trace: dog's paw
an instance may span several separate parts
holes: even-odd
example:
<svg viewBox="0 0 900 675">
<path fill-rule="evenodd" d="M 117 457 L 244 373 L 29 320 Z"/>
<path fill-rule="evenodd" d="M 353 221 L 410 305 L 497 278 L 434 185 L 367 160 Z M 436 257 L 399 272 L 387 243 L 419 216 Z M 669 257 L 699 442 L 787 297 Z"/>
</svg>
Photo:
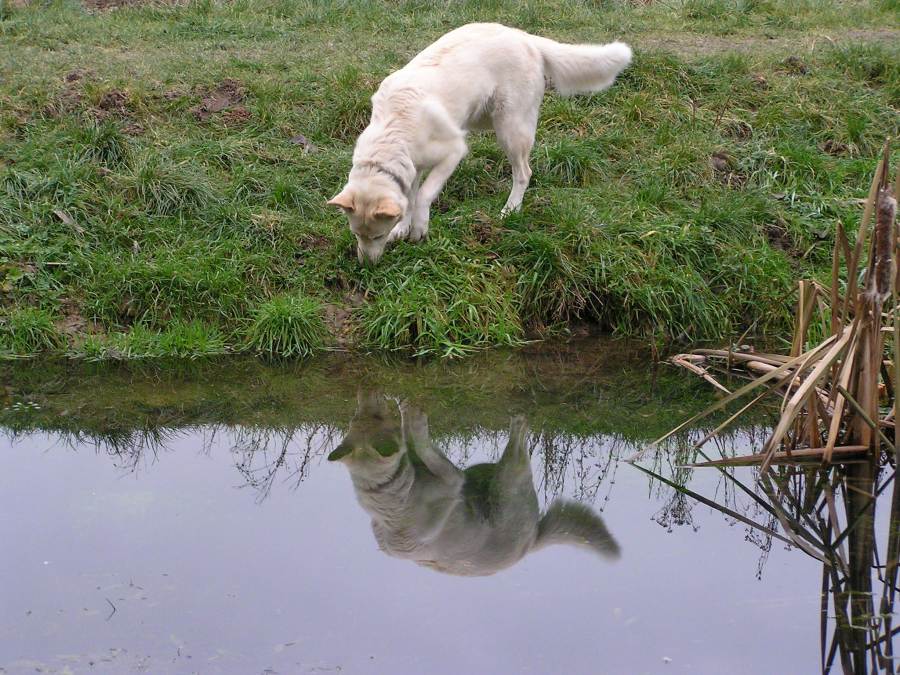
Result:
<svg viewBox="0 0 900 675">
<path fill-rule="evenodd" d="M 409 230 L 409 233 L 407 237 L 408 241 L 415 243 L 423 240 L 427 237 L 429 229 L 428 221 L 426 219 L 423 223 L 413 223 Z"/>
<path fill-rule="evenodd" d="M 391 231 L 388 236 L 387 241 L 389 243 L 408 238 L 410 233 L 410 222 L 399 222 Z"/>
<path fill-rule="evenodd" d="M 428 418 L 424 411 L 413 405 L 401 405 L 401 415 L 407 432 L 413 442 L 419 444 L 427 442 L 429 435 L 429 431 Z"/>
</svg>

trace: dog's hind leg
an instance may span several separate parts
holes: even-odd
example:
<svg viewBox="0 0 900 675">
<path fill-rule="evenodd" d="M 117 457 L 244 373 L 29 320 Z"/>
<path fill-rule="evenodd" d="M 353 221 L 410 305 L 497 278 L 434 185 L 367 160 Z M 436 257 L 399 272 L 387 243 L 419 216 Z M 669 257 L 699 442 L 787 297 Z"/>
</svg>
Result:
<svg viewBox="0 0 900 675">
<path fill-rule="evenodd" d="M 494 127 L 498 142 L 506 154 L 511 165 L 513 182 L 512 188 L 506 203 L 501 212 L 503 216 L 518 210 L 521 206 L 524 194 L 529 184 L 532 173 L 529 162 L 529 157 L 533 146 L 538 117 L 538 105 L 526 110 L 516 110 L 495 115 Z"/>
</svg>

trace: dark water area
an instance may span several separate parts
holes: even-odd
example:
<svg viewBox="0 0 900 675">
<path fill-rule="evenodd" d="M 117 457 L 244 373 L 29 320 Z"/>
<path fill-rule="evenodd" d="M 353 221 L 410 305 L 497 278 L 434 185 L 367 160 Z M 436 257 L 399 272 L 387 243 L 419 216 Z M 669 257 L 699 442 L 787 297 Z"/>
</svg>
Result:
<svg viewBox="0 0 900 675">
<path fill-rule="evenodd" d="M 619 344 L 576 343 L 443 364 L 375 361 L 341 356 L 282 366 L 239 360 L 164 368 L 25 364 L 4 369 L 0 448 L 0 541 L 4 542 L 0 578 L 0 673 L 812 673 L 822 671 L 823 569 L 834 568 L 838 601 L 867 578 L 881 631 L 894 612 L 892 602 L 883 606 L 880 580 L 891 544 L 891 465 L 877 466 L 867 478 L 856 466 L 819 480 L 817 471 L 781 468 L 762 478 L 753 470 L 688 469 L 690 441 L 704 430 L 695 429 L 638 461 L 659 479 L 627 462 L 658 436 L 713 400 L 704 385 Z M 890 672 L 883 646 L 867 647 L 874 629 L 840 638 L 837 603 L 825 608 L 825 652 L 835 643 L 834 672 L 852 670 L 855 643 L 867 672 Z M 845 537 L 835 560 L 817 546 L 837 538 L 815 530 L 828 508 L 879 546 L 881 568 L 868 559 L 860 536 Z M 765 419 L 729 434 L 719 445 L 724 455 L 751 452 L 765 436 Z M 880 491 L 876 508 L 857 508 L 841 495 Z"/>
</svg>

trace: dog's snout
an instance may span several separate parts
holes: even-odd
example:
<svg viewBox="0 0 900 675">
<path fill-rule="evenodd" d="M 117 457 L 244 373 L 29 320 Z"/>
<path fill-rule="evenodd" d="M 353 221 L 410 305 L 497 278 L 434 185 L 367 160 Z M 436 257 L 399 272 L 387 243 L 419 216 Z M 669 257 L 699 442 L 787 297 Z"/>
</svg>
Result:
<svg viewBox="0 0 900 675">
<path fill-rule="evenodd" d="M 378 246 L 367 241 L 365 246 L 362 241 L 358 240 L 357 253 L 358 260 L 361 265 L 369 267 L 373 267 L 381 258 L 384 252 L 384 245 Z"/>
<path fill-rule="evenodd" d="M 375 267 L 382 255 L 382 252 L 369 252 L 362 249 L 358 249 L 358 261 L 363 266 L 369 268 Z"/>
</svg>

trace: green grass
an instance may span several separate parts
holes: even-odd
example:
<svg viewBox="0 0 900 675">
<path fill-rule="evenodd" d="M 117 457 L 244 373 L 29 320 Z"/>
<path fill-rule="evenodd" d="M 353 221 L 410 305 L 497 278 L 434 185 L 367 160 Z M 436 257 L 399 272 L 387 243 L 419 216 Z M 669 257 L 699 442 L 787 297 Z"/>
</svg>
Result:
<svg viewBox="0 0 900 675">
<path fill-rule="evenodd" d="M 259 354 L 271 357 L 302 357 L 311 355 L 323 348 L 327 337 L 327 330 L 321 314 L 321 307 L 315 299 L 290 296 L 279 296 L 271 299 L 258 308 L 253 323 L 248 332 L 248 347 Z"/>
<path fill-rule="evenodd" d="M 181 358 L 190 359 L 220 355 L 228 351 L 225 338 L 218 328 L 195 321 L 188 322 L 174 321 L 163 330 L 151 330 L 140 324 L 133 326 L 128 332 L 107 334 L 102 336 L 90 335 L 70 351 L 71 355 L 82 357 L 90 361 L 146 359 Z"/>
<path fill-rule="evenodd" d="M 363 341 L 366 346 L 389 350 L 409 350 L 418 355 L 458 356 L 475 349 L 496 345 L 514 345 L 521 341 L 522 331 L 509 272 L 496 260 L 476 260 L 461 256 L 454 242 L 446 237 L 434 237 L 423 245 L 411 247 L 404 260 L 389 260 L 366 277 L 367 286 L 380 289 L 377 296 L 362 308 Z"/>
<path fill-rule="evenodd" d="M 45 310 L 25 307 L 8 311 L 0 316 L 0 356 L 28 356 L 43 352 L 58 350 L 65 344 L 64 340 L 51 315 Z"/>
<path fill-rule="evenodd" d="M 5 321 L 3 351 L 22 354 L 48 349 L 91 358 L 196 355 L 250 349 L 277 355 L 301 355 L 332 342 L 318 321 L 324 304 L 353 309 L 351 341 L 359 348 L 448 356 L 559 332 L 578 321 L 656 342 L 721 339 L 750 329 L 776 338 L 788 328 L 793 279 L 827 271 L 837 221 L 853 232 L 883 137 L 897 135 L 900 80 L 896 3 L 825 0 L 687 0 L 646 4 L 565 0 L 432 2 L 247 0 L 140 5 L 89 14 L 73 0 L 4 7 L 0 20 L 0 310 L 6 316 L 63 317 L 85 330 L 35 341 L 36 328 Z M 446 30 L 472 20 L 497 20 L 568 41 L 625 39 L 635 47 L 635 62 L 608 92 L 592 96 L 545 99 L 523 212 L 503 220 L 497 216 L 510 186 L 509 168 L 492 136 L 471 136 L 471 151 L 434 205 L 430 242 L 394 245 L 374 271 L 359 268 L 344 218 L 324 204 L 345 181 L 354 140 L 367 121 L 370 95 L 385 76 Z M 234 100 L 221 112 L 202 114 L 203 98 L 227 89 Z"/>
</svg>

